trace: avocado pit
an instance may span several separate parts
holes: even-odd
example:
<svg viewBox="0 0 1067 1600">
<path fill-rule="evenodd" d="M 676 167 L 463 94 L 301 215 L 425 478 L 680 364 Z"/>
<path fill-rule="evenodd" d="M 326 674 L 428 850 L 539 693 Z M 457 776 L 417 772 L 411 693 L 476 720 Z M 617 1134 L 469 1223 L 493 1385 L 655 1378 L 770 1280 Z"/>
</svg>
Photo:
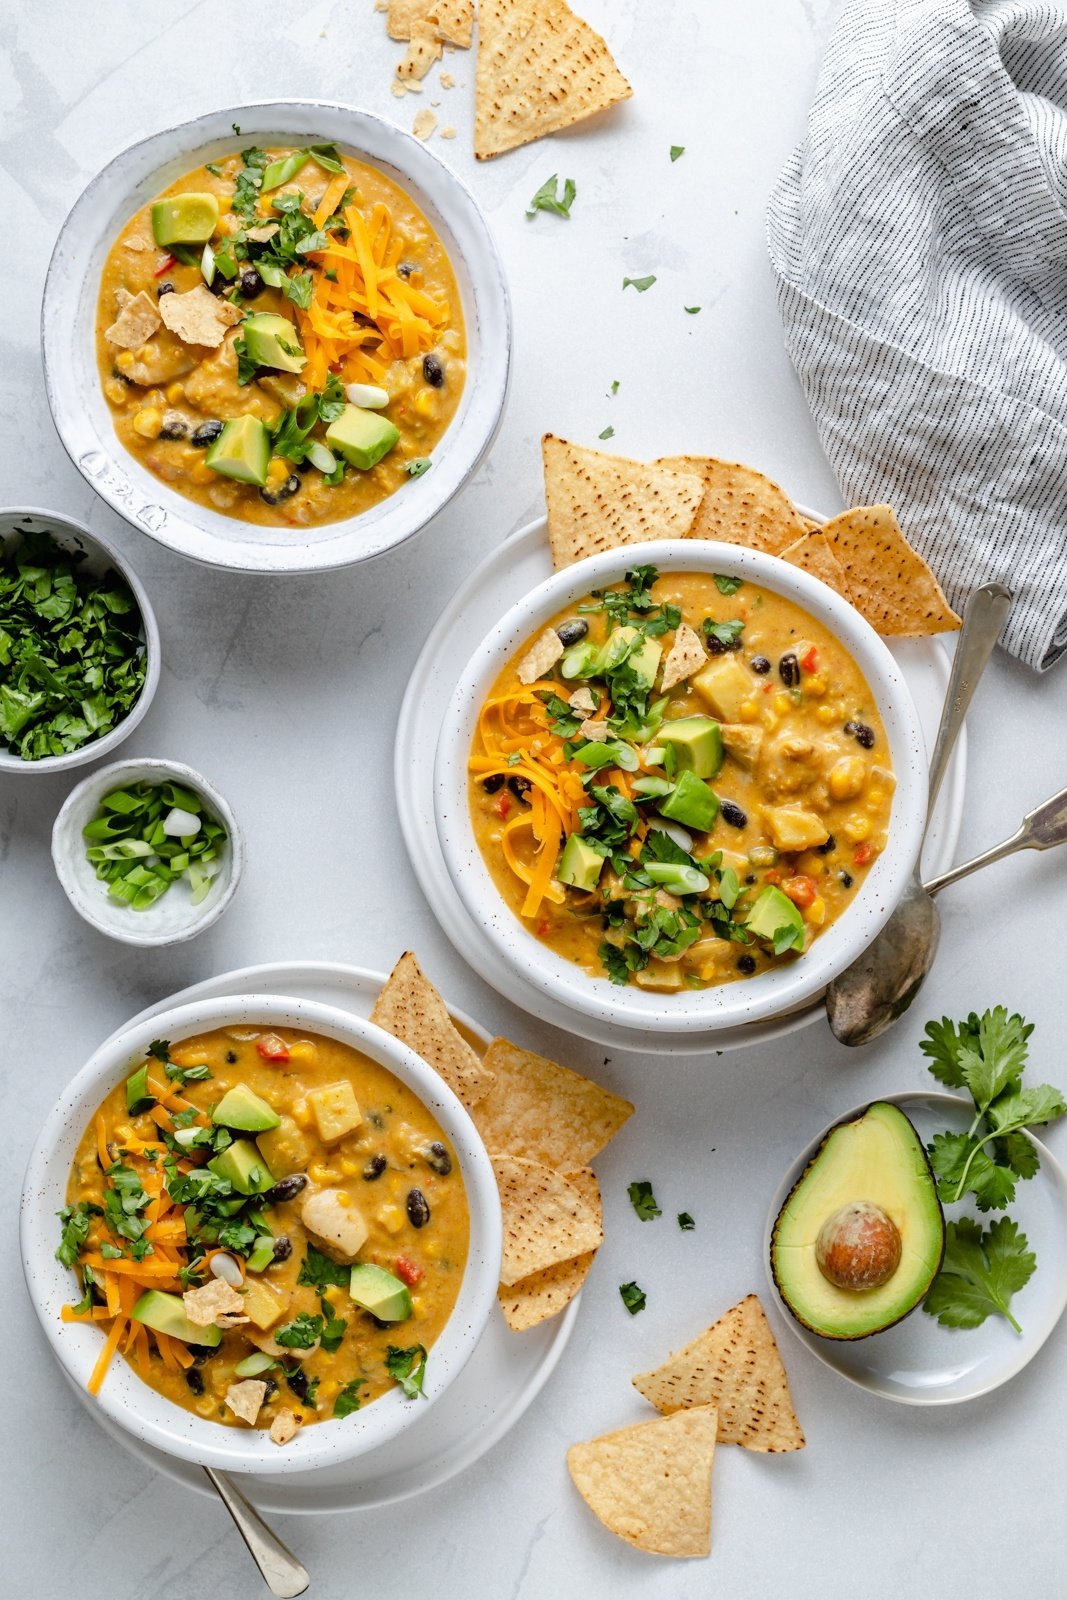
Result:
<svg viewBox="0 0 1067 1600">
<path fill-rule="evenodd" d="M 879 1288 L 888 1282 L 898 1268 L 901 1257 L 901 1235 L 895 1223 L 882 1207 L 865 1200 L 844 1205 L 831 1214 L 822 1225 L 816 1240 L 816 1260 L 820 1271 L 827 1281 L 842 1290 L 861 1292 Z"/>
</svg>

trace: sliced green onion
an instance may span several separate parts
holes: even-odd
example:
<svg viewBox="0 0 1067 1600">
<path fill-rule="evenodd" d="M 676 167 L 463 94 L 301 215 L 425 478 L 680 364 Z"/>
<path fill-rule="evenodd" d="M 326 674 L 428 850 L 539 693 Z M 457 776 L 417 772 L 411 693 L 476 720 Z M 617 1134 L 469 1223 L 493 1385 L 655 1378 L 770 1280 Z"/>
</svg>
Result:
<svg viewBox="0 0 1067 1600">
<path fill-rule="evenodd" d="M 215 274 L 215 253 L 208 242 L 204 247 L 200 263 L 201 273 L 206 285 L 210 287 L 214 280 Z"/>
<path fill-rule="evenodd" d="M 109 898 L 134 910 L 143 910 L 157 902 L 179 878 L 188 882 L 193 905 L 205 898 L 220 867 L 219 855 L 228 838 L 222 825 L 204 809 L 202 800 L 195 792 L 175 783 L 156 785 L 145 781 L 102 798 L 100 813 L 83 827 L 87 858 L 99 879 L 107 884 Z"/>
<path fill-rule="evenodd" d="M 686 864 L 647 862 L 641 868 L 653 882 L 659 884 L 670 892 L 680 895 L 702 893 L 710 887 L 710 880 L 707 875 Z"/>
<path fill-rule="evenodd" d="M 311 150 L 303 149 L 268 165 L 264 171 L 260 193 L 264 193 L 287 184 L 298 174 L 311 158 Z"/>
<path fill-rule="evenodd" d="M 306 457 L 316 469 L 327 475 L 335 471 L 338 462 L 328 447 L 318 441 L 310 441 L 306 446 Z"/>
</svg>

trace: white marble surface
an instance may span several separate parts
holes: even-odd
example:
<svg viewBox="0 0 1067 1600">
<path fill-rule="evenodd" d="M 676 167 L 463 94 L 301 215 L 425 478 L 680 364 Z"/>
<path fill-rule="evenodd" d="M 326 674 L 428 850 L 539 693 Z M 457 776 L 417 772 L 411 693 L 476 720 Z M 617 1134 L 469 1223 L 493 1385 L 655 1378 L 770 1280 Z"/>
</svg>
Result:
<svg viewBox="0 0 1067 1600">
<path fill-rule="evenodd" d="M 60 1086 L 104 1035 L 144 1003 L 215 971 L 260 959 L 319 956 L 385 966 L 410 943 L 449 994 L 490 1023 L 598 1073 L 639 1105 L 634 1120 L 601 1162 L 608 1232 L 565 1360 L 532 1412 L 484 1461 L 445 1488 L 390 1512 L 279 1523 L 312 1572 L 316 1597 L 473 1594 L 479 1600 L 718 1594 L 880 1600 L 901 1593 L 1052 1597 L 1067 1585 L 1059 1522 L 1066 1457 L 1067 1344 L 1062 1327 L 1024 1374 L 991 1398 L 949 1411 L 921 1412 L 871 1400 L 815 1364 L 778 1323 L 809 1450 L 784 1459 L 722 1449 L 715 1470 L 714 1552 L 710 1564 L 657 1562 L 613 1540 L 592 1520 L 565 1477 L 566 1445 L 645 1415 L 628 1379 L 763 1280 L 758 1244 L 767 1200 L 792 1154 L 830 1117 L 867 1096 L 928 1083 L 916 1044 L 925 1017 L 1003 1001 L 1034 1019 L 1037 1069 L 1061 1084 L 1062 911 L 1067 855 L 1009 862 L 945 895 L 942 957 L 913 1016 L 862 1056 L 847 1053 L 819 1026 L 783 1044 L 682 1065 L 601 1055 L 512 1012 L 466 968 L 432 922 L 403 857 L 389 778 L 392 729 L 405 679 L 443 593 L 542 503 L 537 438 L 547 428 L 592 441 L 610 423 L 624 452 L 710 451 L 760 464 L 806 502 L 833 508 L 837 497 L 780 342 L 763 242 L 763 199 L 802 123 L 836 0 L 584 0 L 635 85 L 635 99 L 603 123 L 477 167 L 470 153 L 472 57 L 451 59 L 458 87 L 398 102 L 388 91 L 395 48 L 369 0 L 257 5 L 62 1 L 2 10 L 0 189 L 6 244 L 0 374 L 1 500 L 67 509 L 122 542 L 152 592 L 164 637 L 164 678 L 153 710 L 122 753 L 178 757 L 215 778 L 243 817 L 250 849 L 246 880 L 226 919 L 199 940 L 171 951 L 136 952 L 97 936 L 73 914 L 51 872 L 48 833 L 69 781 L 0 779 L 0 974 L 7 1419 L 3 1593 L 41 1600 L 179 1600 L 204 1592 L 244 1600 L 263 1591 L 223 1511 L 137 1469 L 60 1382 L 23 1292 L 14 1239 L 18 1186 L 32 1138 Z M 286 582 L 215 575 L 170 556 L 106 511 L 67 462 L 48 420 L 38 355 L 38 305 L 48 255 L 62 215 L 99 164 L 140 133 L 224 102 L 319 94 L 363 104 L 405 123 L 431 98 L 460 137 L 437 147 L 474 185 L 504 250 L 516 299 L 516 374 L 510 410 L 491 462 L 437 526 L 368 569 Z M 971 717 L 971 783 L 961 849 L 971 853 L 1010 830 L 1023 810 L 1067 781 L 1064 672 L 1040 681 L 998 658 Z M 554 170 L 579 186 L 572 220 L 524 220 L 524 203 Z M 668 1218 L 640 1225 L 624 1194 L 632 1178 L 651 1177 Z M 628 1318 L 616 1285 L 635 1276 L 649 1292 L 647 1312 Z M 649 293 L 621 292 L 622 276 L 658 275 Z M 685 1207 L 699 1219 L 691 1236 L 668 1220 Z M 1067 1129 L 1048 1141 L 1067 1156 Z"/>
</svg>

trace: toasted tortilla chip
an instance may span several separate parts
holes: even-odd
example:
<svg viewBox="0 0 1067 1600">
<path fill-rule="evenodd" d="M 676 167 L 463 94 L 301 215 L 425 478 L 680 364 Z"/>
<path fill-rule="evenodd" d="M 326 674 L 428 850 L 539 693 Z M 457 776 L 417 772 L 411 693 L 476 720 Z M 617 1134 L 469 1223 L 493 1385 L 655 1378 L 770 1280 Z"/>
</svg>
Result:
<svg viewBox="0 0 1067 1600">
<path fill-rule="evenodd" d="M 851 600 L 851 594 L 844 571 L 834 554 L 833 548 L 820 530 L 808 532 L 780 553 L 782 559 L 805 570 L 828 586 L 844 599 Z"/>
<path fill-rule="evenodd" d="M 493 1074 L 457 1030 L 439 993 L 424 975 L 413 953 L 405 952 L 397 963 L 373 1007 L 370 1020 L 406 1044 L 431 1065 L 468 1108 L 485 1096 L 493 1082 Z"/>
<path fill-rule="evenodd" d="M 140 253 L 148 250 L 152 248 L 146 240 L 138 235 L 134 235 L 124 241 L 124 248 L 136 253 Z"/>
<path fill-rule="evenodd" d="M 230 1385 L 224 1397 L 224 1402 L 234 1414 L 251 1425 L 254 1425 L 266 1394 L 267 1385 L 263 1380 L 248 1379 Z"/>
<path fill-rule="evenodd" d="M 786 1375 L 773 1334 L 757 1295 L 750 1294 L 698 1337 L 656 1369 L 633 1378 L 634 1385 L 659 1410 L 668 1414 L 711 1403 L 718 1405 L 718 1440 L 762 1452 L 785 1452 L 804 1448 L 805 1440 L 793 1408 Z"/>
<path fill-rule="evenodd" d="M 441 58 L 443 51 L 432 24 L 425 21 L 417 21 L 412 25 L 407 53 L 396 67 L 396 76 L 399 80 L 424 78 L 434 62 Z"/>
<path fill-rule="evenodd" d="M 598 699 L 588 687 L 583 685 L 570 694 L 569 703 L 571 711 L 584 717 L 591 717 L 598 709 Z"/>
<path fill-rule="evenodd" d="M 889 505 L 852 508 L 827 522 L 822 530 L 845 574 L 852 603 L 881 635 L 921 637 L 959 628 L 960 620 L 947 601 L 932 570 L 907 541 Z"/>
<path fill-rule="evenodd" d="M 604 550 L 649 541 L 684 537 L 690 534 L 703 494 L 703 481 L 692 474 L 681 473 L 579 446 L 549 434 L 542 441 L 549 534 L 553 563 L 557 569 Z"/>
<path fill-rule="evenodd" d="M 596 1255 L 596 1250 L 590 1250 L 521 1279 L 510 1287 L 501 1286 L 497 1292 L 505 1319 L 512 1331 L 523 1331 L 562 1312 L 582 1288 Z M 594 1211 L 602 1227 L 602 1203 L 598 1182 L 590 1168 L 585 1168 L 565 1175 Z"/>
<path fill-rule="evenodd" d="M 682 456 L 661 458 L 657 464 L 674 470 L 700 474 L 705 486 L 700 508 L 690 532 L 690 537 L 717 540 L 777 554 L 794 542 L 806 531 L 804 523 L 784 492 L 766 476 L 742 464 L 701 457 Z"/>
<path fill-rule="evenodd" d="M 566 1173 L 587 1166 L 633 1114 L 633 1105 L 572 1070 L 498 1037 L 490 1044 L 484 1066 L 494 1074 L 493 1086 L 472 1114 L 486 1145 L 492 1151 L 544 1163 Z"/>
<path fill-rule="evenodd" d="M 659 692 L 665 694 L 677 684 L 686 680 L 706 664 L 708 657 L 699 634 L 688 623 L 682 622 L 676 631 L 673 645 L 664 663 Z"/>
<path fill-rule="evenodd" d="M 387 26 L 390 37 L 400 41 L 412 39 L 415 25 L 421 22 L 431 25 L 436 39 L 462 48 L 470 48 L 474 15 L 474 0 L 389 0 Z"/>
<path fill-rule="evenodd" d="M 568 126 L 632 96 L 631 86 L 619 71 L 603 38 L 561 0 L 481 0 L 479 7 L 479 37 L 476 74 L 475 155 L 482 161 Z"/>
<path fill-rule="evenodd" d="M 243 1296 L 233 1287 L 219 1279 L 212 1279 L 201 1287 L 183 1293 L 183 1302 L 186 1318 L 192 1325 L 200 1327 L 217 1326 L 224 1329 L 248 1321 Z"/>
<path fill-rule="evenodd" d="M 160 327 L 162 319 L 158 303 L 153 301 L 145 290 L 133 296 L 123 289 L 123 298 L 118 300 L 119 310 L 116 319 L 105 331 L 105 341 L 117 347 L 133 350 L 140 348 Z"/>
<path fill-rule="evenodd" d="M 289 1442 L 297 1433 L 300 1425 L 300 1420 L 290 1407 L 281 1407 L 275 1416 L 270 1429 L 270 1437 L 273 1442 L 279 1445 L 283 1445 Z"/>
<path fill-rule="evenodd" d="M 564 653 L 564 647 L 555 629 L 549 628 L 542 633 L 516 667 L 516 674 L 521 684 L 528 685 L 534 683 L 553 667 Z"/>
<path fill-rule="evenodd" d="M 437 125 L 437 119 L 435 113 L 428 108 L 424 108 L 417 113 L 413 122 L 412 130 L 416 138 L 425 141 L 432 135 Z"/>
<path fill-rule="evenodd" d="M 245 237 L 249 240 L 261 243 L 269 241 L 276 234 L 280 231 L 280 224 L 271 222 L 246 229 Z"/>
<path fill-rule="evenodd" d="M 221 344 L 228 328 L 240 321 L 243 315 L 240 309 L 227 300 L 215 296 L 201 283 L 191 290 L 167 295 L 159 303 L 159 311 L 164 325 L 185 343 L 214 348 Z"/>
<path fill-rule="evenodd" d="M 646 1552 L 676 1557 L 708 1556 L 711 1545 L 711 1474 L 716 1438 L 716 1406 L 707 1405 L 622 1429 L 570 1448 L 566 1459 L 573 1482 L 592 1511 L 609 1531 Z"/>
<path fill-rule="evenodd" d="M 598 743 L 606 743 L 612 737 L 612 731 L 609 723 L 606 719 L 596 718 L 587 718 L 580 726 L 578 732 L 581 738 L 588 741 Z"/>
<path fill-rule="evenodd" d="M 510 1287 L 518 1281 L 557 1262 L 568 1260 L 598 1247 L 604 1235 L 597 1207 L 589 1202 L 578 1187 L 550 1166 L 509 1155 L 491 1154 L 501 1199 L 504 1237 L 500 1281 Z"/>
</svg>

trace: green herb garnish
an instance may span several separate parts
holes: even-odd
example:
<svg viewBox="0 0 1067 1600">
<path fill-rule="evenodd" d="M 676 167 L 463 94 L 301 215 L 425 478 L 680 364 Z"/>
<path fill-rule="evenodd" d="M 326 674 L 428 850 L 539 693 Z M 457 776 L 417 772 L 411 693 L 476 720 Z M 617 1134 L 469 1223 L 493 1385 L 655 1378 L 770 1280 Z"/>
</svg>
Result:
<svg viewBox="0 0 1067 1600">
<path fill-rule="evenodd" d="M 1028 1249 L 1028 1240 L 1010 1217 L 996 1218 L 984 1234 L 978 1221 L 965 1217 L 947 1224 L 945 1254 L 940 1272 L 923 1300 L 923 1309 L 947 1327 L 975 1328 L 993 1314 L 1003 1315 L 1018 1334 L 1023 1330 L 1008 1308 L 1013 1295 L 1027 1284 L 1036 1267 L 1036 1256 Z"/>
<path fill-rule="evenodd" d="M 682 1212 L 677 1215 L 677 1220 L 679 1228 L 683 1231 L 692 1231 L 695 1227 L 695 1221 L 691 1214 L 687 1212 Z"/>
<path fill-rule="evenodd" d="M 650 275 L 640 278 L 636 278 L 624 277 L 623 284 L 623 289 L 629 286 L 633 286 L 638 292 L 643 293 L 653 286 L 657 280 L 655 275 Z"/>
<path fill-rule="evenodd" d="M 636 1282 L 632 1281 L 619 1286 L 619 1290 L 623 1303 L 628 1311 L 632 1315 L 636 1314 L 645 1308 L 647 1302 L 645 1293 Z"/>
<path fill-rule="evenodd" d="M 685 146 L 672 145 L 670 148 L 670 159 L 672 163 L 676 162 L 685 152 Z"/>
<path fill-rule="evenodd" d="M 687 306 L 683 308 L 687 314 L 692 315 L 698 314 L 703 309 L 699 306 Z"/>
<path fill-rule="evenodd" d="M 361 1402 L 358 1390 L 365 1385 L 366 1380 L 362 1378 L 355 1378 L 346 1383 L 335 1398 L 333 1409 L 333 1416 L 343 1418 L 360 1409 Z"/>
<path fill-rule="evenodd" d="M 423 1394 L 423 1388 L 427 1358 L 426 1349 L 420 1344 L 404 1349 L 391 1345 L 387 1346 L 385 1363 L 387 1372 L 400 1386 L 406 1398 L 415 1398 Z"/>
<path fill-rule="evenodd" d="M 322 1316 L 301 1312 L 294 1320 L 278 1329 L 273 1334 L 276 1343 L 286 1348 L 309 1349 L 322 1338 L 324 1320 Z"/>
<path fill-rule="evenodd" d="M 637 1181 L 628 1184 L 628 1197 L 639 1220 L 644 1221 L 659 1217 L 662 1213 L 655 1199 L 651 1183 L 647 1181 Z"/>
<path fill-rule="evenodd" d="M 305 1285 L 320 1290 L 328 1286 L 348 1287 L 351 1276 L 351 1267 L 339 1265 L 309 1243 L 306 1247 L 306 1253 L 297 1278 L 298 1285 Z"/>
<path fill-rule="evenodd" d="M 558 193 L 557 175 L 553 174 L 539 189 L 534 196 L 526 213 L 528 218 L 534 217 L 538 211 L 546 211 L 569 219 L 571 206 L 576 196 L 576 186 L 573 179 L 568 178 L 564 181 L 562 197 Z"/>
<path fill-rule="evenodd" d="M 614 436 L 615 431 L 613 426 L 609 426 L 602 430 L 598 436 L 600 440 L 606 440 Z"/>
<path fill-rule="evenodd" d="M 719 592 L 725 596 L 733 596 L 743 585 L 743 579 L 720 574 L 714 574 L 714 581 Z"/>
<path fill-rule="evenodd" d="M 57 1213 L 62 1224 L 61 1241 L 55 1256 L 64 1266 L 72 1268 L 86 1242 L 92 1216 L 101 1214 L 99 1206 L 85 1202 L 80 1202 L 72 1206 L 65 1206 Z"/>
<path fill-rule="evenodd" d="M 227 836 L 224 827 L 207 810 L 199 795 L 174 783 L 157 784 L 147 781 L 105 794 L 93 819 L 83 829 L 87 858 L 95 869 L 97 878 L 108 884 L 108 897 L 140 911 L 154 904 L 176 882 L 184 878 L 190 888 L 192 906 L 200 903 L 209 892 Z M 203 1079 L 211 1074 L 206 1070 L 192 1069 L 186 1076 Z M 166 1075 L 185 1081 L 169 1064 Z"/>
</svg>

